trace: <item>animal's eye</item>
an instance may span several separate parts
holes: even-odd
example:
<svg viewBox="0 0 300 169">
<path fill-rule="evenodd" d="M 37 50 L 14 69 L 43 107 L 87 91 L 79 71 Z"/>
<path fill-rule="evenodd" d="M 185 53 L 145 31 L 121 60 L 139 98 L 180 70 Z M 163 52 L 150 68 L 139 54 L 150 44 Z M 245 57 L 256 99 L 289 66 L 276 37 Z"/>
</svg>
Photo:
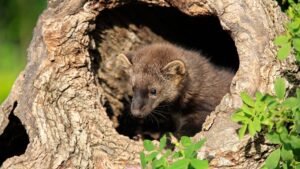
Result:
<svg viewBox="0 0 300 169">
<path fill-rule="evenodd" d="M 150 91 L 151 96 L 152 95 L 156 95 L 157 92 L 155 88 L 151 88 Z"/>
</svg>

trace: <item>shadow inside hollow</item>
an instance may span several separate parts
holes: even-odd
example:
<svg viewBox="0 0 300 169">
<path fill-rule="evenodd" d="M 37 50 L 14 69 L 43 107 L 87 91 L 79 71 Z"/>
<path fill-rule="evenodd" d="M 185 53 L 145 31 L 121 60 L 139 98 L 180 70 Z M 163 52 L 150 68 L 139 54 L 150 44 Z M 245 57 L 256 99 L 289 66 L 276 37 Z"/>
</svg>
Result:
<svg viewBox="0 0 300 169">
<path fill-rule="evenodd" d="M 114 26 L 124 27 L 128 28 L 130 24 L 134 24 L 140 28 L 147 27 L 156 34 L 170 42 L 184 47 L 187 49 L 197 50 L 202 52 L 206 57 L 210 58 L 211 62 L 219 66 L 228 68 L 237 71 L 239 64 L 239 60 L 237 50 L 229 32 L 222 29 L 220 22 L 217 16 L 190 16 L 181 12 L 175 8 L 171 8 L 152 6 L 148 6 L 142 3 L 133 3 L 117 8 L 103 11 L 98 17 L 97 19 L 101 24 L 106 26 L 101 30 L 110 29 Z"/>
<path fill-rule="evenodd" d="M 13 114 L 14 110 L 17 105 L 15 102 L 14 107 L 9 116 L 9 122 L 3 133 L 0 136 L 0 166 L 2 165 L 5 160 L 9 158 L 17 155 L 17 156 L 25 153 L 27 146 L 29 143 L 29 138 L 24 126 L 22 124 L 19 118 Z"/>
</svg>

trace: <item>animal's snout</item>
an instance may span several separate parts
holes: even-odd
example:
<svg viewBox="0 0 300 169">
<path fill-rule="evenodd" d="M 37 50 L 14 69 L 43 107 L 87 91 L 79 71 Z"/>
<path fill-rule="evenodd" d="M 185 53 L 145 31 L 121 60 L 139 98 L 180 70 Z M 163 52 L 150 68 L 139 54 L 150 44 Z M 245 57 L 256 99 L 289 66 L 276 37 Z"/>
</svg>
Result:
<svg viewBox="0 0 300 169">
<path fill-rule="evenodd" d="M 137 109 L 131 109 L 131 113 L 134 117 L 143 118 L 144 117 L 141 111 Z"/>
<path fill-rule="evenodd" d="M 132 100 L 131 108 L 131 112 L 133 116 L 141 118 L 144 117 L 144 111 L 143 113 L 144 108 L 144 104 L 142 99 L 140 98 L 136 98 Z"/>
</svg>

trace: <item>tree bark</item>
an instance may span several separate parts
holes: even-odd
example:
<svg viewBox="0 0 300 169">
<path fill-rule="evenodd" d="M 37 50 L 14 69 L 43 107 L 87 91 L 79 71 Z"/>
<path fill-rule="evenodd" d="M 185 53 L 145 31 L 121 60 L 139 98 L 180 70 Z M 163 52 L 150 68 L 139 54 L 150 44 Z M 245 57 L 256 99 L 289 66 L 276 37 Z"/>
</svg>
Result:
<svg viewBox="0 0 300 169">
<path fill-rule="evenodd" d="M 1 106 L 0 123 L 0 134 L 4 132 L 10 122 L 9 116 L 13 115 L 19 118 L 27 133 L 29 140 L 26 150 L 23 154 L 6 159 L 1 168 L 124 168 L 139 165 L 139 153 L 142 149 L 142 143 L 131 139 L 118 133 L 115 128 L 119 125 L 116 121 L 116 114 L 121 114 L 124 109 L 124 101 L 130 93 L 127 85 L 122 78 L 126 78 L 122 70 L 114 69 L 118 64 L 115 58 L 117 54 L 127 52 L 136 48 L 140 45 L 158 41 L 169 41 L 148 26 L 141 26 L 137 23 L 123 25 L 122 21 L 129 24 L 127 16 L 109 13 L 115 9 L 133 2 L 114 0 L 110 1 L 64 0 L 49 0 L 47 9 L 42 13 L 37 23 L 31 43 L 28 49 L 28 60 L 27 65 L 16 81 L 8 98 Z M 199 157 L 209 157 L 211 168 L 259 168 L 270 148 L 258 138 L 253 140 L 249 136 L 239 141 L 236 131 L 239 126 L 230 120 L 231 113 L 242 104 L 239 95 L 240 91 L 246 91 L 252 94 L 258 90 L 264 92 L 273 92 L 273 80 L 287 68 L 291 69 L 289 61 L 279 62 L 276 58 L 276 49 L 272 42 L 275 36 L 284 31 L 283 24 L 287 19 L 281 12 L 275 1 L 271 0 L 247 0 L 243 1 L 227 0 L 143 0 L 138 1 L 147 7 L 157 6 L 164 10 L 172 8 L 192 17 L 213 15 L 219 19 L 223 30 L 228 31 L 235 44 L 239 60 L 239 68 L 232 82 L 230 93 L 226 94 L 220 104 L 206 121 L 203 131 L 196 135 L 194 139 L 205 137 L 207 141 L 204 149 L 199 153 Z M 110 107 L 115 114 L 110 119 L 107 113 L 108 109 L 105 103 L 109 103 Z"/>
</svg>

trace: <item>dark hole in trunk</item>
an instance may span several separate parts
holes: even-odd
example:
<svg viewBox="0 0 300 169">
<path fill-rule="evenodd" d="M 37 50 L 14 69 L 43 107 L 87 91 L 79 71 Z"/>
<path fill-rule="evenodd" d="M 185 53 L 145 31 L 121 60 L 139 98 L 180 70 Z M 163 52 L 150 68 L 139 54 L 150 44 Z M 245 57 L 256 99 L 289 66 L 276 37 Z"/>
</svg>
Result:
<svg viewBox="0 0 300 169">
<path fill-rule="evenodd" d="M 29 143 L 29 138 L 24 126 L 22 124 L 20 120 L 17 116 L 15 116 L 13 112 L 17 105 L 16 101 L 14 107 L 9 116 L 9 122 L 7 126 L 4 130 L 0 137 L 0 166 L 2 165 L 5 160 L 9 158 L 17 155 L 18 156 L 25 153 L 27 146 Z"/>
<path fill-rule="evenodd" d="M 96 21 L 97 25 L 96 32 L 103 35 L 94 36 L 97 44 L 101 47 L 103 41 L 111 41 L 108 37 L 106 40 L 103 36 L 108 36 L 101 33 L 108 30 L 112 30 L 116 27 L 130 29 L 130 25 L 135 25 L 138 29 L 136 33 L 145 28 L 149 28 L 155 35 L 160 37 L 165 41 L 176 44 L 185 48 L 201 52 L 204 56 L 208 57 L 212 63 L 220 67 L 226 68 L 236 72 L 239 66 L 239 60 L 237 50 L 229 32 L 222 29 L 220 22 L 217 16 L 189 16 L 174 8 L 151 6 L 141 3 L 132 3 L 117 8 L 108 10 L 108 9 L 101 12 Z M 132 138 L 141 130 L 152 130 L 152 133 L 170 131 L 174 131 L 174 124 L 170 121 L 161 123 L 159 127 L 157 125 L 157 121 L 153 119 L 149 119 L 145 121 L 137 120 L 130 115 L 130 101 L 124 99 L 120 99 L 124 106 L 122 113 L 118 118 L 119 122 L 119 127 L 117 127 L 117 131 L 121 134 L 126 135 Z M 103 46 L 102 50 L 106 51 L 104 55 L 100 50 L 99 52 L 101 57 L 111 57 L 109 55 L 113 55 L 114 47 Z M 153 43 L 154 41 L 142 39 L 143 44 Z M 117 33 L 114 36 L 122 35 L 122 33 Z M 111 118 L 112 111 L 108 111 Z M 112 110 L 109 106 L 107 110 Z M 114 85 L 111 90 L 114 91 Z"/>
</svg>

